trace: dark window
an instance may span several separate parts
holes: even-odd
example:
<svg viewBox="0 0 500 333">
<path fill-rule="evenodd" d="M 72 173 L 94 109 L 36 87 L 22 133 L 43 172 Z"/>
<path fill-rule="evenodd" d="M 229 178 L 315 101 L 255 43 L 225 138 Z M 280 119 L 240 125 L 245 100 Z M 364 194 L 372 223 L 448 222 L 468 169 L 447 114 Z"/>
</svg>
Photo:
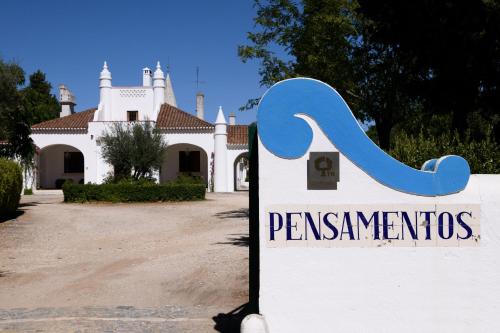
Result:
<svg viewBox="0 0 500 333">
<path fill-rule="evenodd" d="M 200 151 L 180 151 L 179 154 L 179 171 L 182 172 L 200 172 Z"/>
<path fill-rule="evenodd" d="M 84 171 L 84 158 L 82 153 L 80 152 L 64 152 L 64 173 L 83 173 Z"/>
<path fill-rule="evenodd" d="M 127 111 L 127 120 L 132 122 L 133 121 L 137 121 L 138 119 L 138 111 Z"/>
</svg>

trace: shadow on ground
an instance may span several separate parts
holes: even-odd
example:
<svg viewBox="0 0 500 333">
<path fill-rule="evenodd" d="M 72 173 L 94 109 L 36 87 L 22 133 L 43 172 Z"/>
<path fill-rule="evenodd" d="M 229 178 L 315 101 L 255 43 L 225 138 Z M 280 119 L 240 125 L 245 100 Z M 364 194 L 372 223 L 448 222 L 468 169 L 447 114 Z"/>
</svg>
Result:
<svg viewBox="0 0 500 333">
<path fill-rule="evenodd" d="M 0 223 L 2 223 L 11 220 L 16 219 L 20 216 L 24 214 L 24 210 L 18 210 L 14 213 L 6 216 L 0 216 Z"/>
<path fill-rule="evenodd" d="M 248 247 L 250 243 L 250 238 L 248 234 L 232 234 L 228 237 L 226 242 L 219 242 L 215 244 L 230 245 L 245 247 Z"/>
<path fill-rule="evenodd" d="M 212 318 L 215 323 L 214 329 L 219 332 L 224 333 L 231 333 L 240 332 L 240 327 L 241 323 L 245 316 L 251 313 L 249 303 L 246 303 L 227 313 L 220 313 Z"/>
<path fill-rule="evenodd" d="M 36 202 L 27 202 L 25 203 L 20 203 L 15 213 L 5 216 L 0 216 L 0 223 L 6 222 L 7 221 L 16 219 L 25 213 L 24 207 L 31 207 L 36 206 L 44 203 Z"/>
<path fill-rule="evenodd" d="M 11 272 L 7 271 L 0 271 L 0 278 L 3 277 L 5 277 L 11 274 Z"/>
<path fill-rule="evenodd" d="M 249 217 L 249 209 L 247 208 L 240 208 L 242 209 L 228 211 L 220 212 L 214 215 L 217 217 L 221 219 L 227 219 L 232 218 L 236 219 L 247 218 Z"/>
</svg>

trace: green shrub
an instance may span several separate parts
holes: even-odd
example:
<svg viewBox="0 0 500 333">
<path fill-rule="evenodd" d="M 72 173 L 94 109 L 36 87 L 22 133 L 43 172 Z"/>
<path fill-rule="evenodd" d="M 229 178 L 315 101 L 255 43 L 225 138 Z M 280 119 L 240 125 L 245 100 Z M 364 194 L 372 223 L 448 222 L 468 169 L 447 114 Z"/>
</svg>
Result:
<svg viewBox="0 0 500 333">
<path fill-rule="evenodd" d="M 186 174 L 181 174 L 174 180 L 169 181 L 170 184 L 205 184 L 205 182 L 203 178 L 199 176 L 197 176 Z"/>
<path fill-rule="evenodd" d="M 65 184 L 67 182 L 75 182 L 71 179 L 67 179 L 60 178 L 56 179 L 55 184 L 55 188 L 58 189 L 62 189 L 63 184 Z"/>
<path fill-rule="evenodd" d="M 167 201 L 180 201 L 203 200 L 206 192 L 205 185 L 201 184 L 155 184 L 150 182 L 141 184 L 133 183 L 103 184 L 99 185 L 95 184 L 77 184 L 67 183 L 63 184 L 64 202 L 70 202 L 106 201 L 113 202 L 144 202 Z"/>
<path fill-rule="evenodd" d="M 393 142 L 393 146 L 389 152 L 393 157 L 406 164 L 415 168 L 420 169 L 424 162 L 430 159 L 448 155 L 457 155 L 466 159 L 470 165 L 471 173 L 482 174 L 489 174 L 500 173 L 500 145 L 490 138 L 479 141 L 472 140 L 468 135 L 461 139 L 457 133 L 453 134 L 445 133 L 438 136 L 428 136 L 423 133 L 413 136 L 411 136 L 403 132 L 395 136 Z"/>
<path fill-rule="evenodd" d="M 19 204 L 23 181 L 22 176 L 21 168 L 16 162 L 2 158 L 0 158 L 0 216 L 3 217 L 11 215 L 15 213 Z"/>
<path fill-rule="evenodd" d="M 24 195 L 33 195 L 33 193 L 32 188 L 28 188 L 24 189 Z"/>
</svg>

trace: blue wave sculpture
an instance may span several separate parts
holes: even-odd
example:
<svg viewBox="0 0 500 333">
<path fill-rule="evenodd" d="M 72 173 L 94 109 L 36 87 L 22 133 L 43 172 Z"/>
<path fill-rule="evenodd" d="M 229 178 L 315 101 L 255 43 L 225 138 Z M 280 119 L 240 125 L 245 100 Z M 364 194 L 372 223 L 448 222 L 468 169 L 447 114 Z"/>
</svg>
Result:
<svg viewBox="0 0 500 333">
<path fill-rule="evenodd" d="M 321 81 L 305 78 L 298 78 L 279 82 L 269 89 L 262 98 L 258 107 L 257 119 L 259 136 L 265 147 L 271 152 L 281 158 L 294 159 L 301 157 L 306 153 L 312 141 L 313 133 L 306 121 L 296 116 L 302 114 L 313 118 L 329 139 L 343 155 L 377 181 L 395 190 L 422 196 L 440 196 L 455 193 L 464 189 L 468 182 L 471 171 L 466 160 L 461 157 L 452 155 L 430 160 L 424 163 L 422 170 L 412 168 L 391 157 L 373 143 L 360 126 L 346 103 L 336 90 Z"/>
</svg>

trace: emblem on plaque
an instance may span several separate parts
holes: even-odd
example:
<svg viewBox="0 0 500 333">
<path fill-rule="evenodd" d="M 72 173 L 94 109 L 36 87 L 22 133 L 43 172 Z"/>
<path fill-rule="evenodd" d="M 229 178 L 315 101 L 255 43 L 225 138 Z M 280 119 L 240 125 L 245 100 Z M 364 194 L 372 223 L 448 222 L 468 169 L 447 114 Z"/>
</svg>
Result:
<svg viewBox="0 0 500 333">
<path fill-rule="evenodd" d="M 307 186 L 308 190 L 336 190 L 339 179 L 339 152 L 310 152 L 309 158 L 307 164 Z"/>
</svg>

